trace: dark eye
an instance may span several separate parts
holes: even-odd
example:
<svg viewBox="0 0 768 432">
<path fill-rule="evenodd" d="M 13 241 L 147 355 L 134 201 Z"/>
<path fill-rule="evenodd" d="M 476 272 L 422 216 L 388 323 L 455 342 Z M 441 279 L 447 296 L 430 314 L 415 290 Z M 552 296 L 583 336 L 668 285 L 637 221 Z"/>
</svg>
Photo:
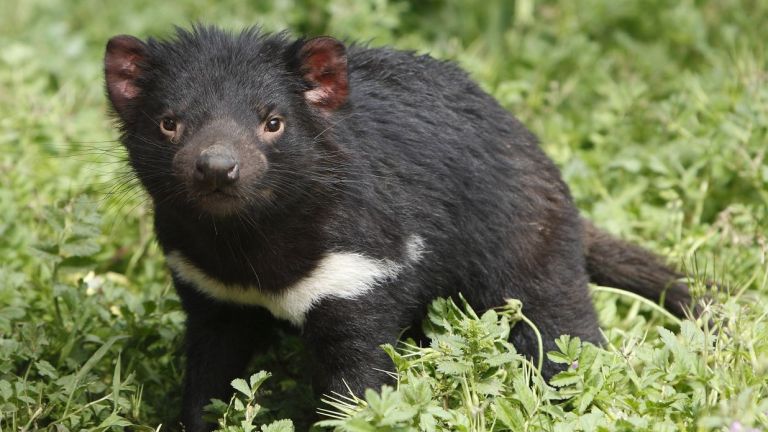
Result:
<svg viewBox="0 0 768 432">
<path fill-rule="evenodd" d="M 183 125 L 181 124 L 175 119 L 171 117 L 165 117 L 160 120 L 159 124 L 161 132 L 173 143 L 178 143 L 180 137 L 183 130 Z"/>
<path fill-rule="evenodd" d="M 283 123 L 281 119 L 277 117 L 274 117 L 267 121 L 264 128 L 266 132 L 274 133 L 279 131 L 283 128 Z"/>
<path fill-rule="evenodd" d="M 162 132 L 168 134 L 173 134 L 176 130 L 177 128 L 177 124 L 175 120 L 171 118 L 166 118 L 161 121 L 160 125 L 161 129 Z"/>
</svg>

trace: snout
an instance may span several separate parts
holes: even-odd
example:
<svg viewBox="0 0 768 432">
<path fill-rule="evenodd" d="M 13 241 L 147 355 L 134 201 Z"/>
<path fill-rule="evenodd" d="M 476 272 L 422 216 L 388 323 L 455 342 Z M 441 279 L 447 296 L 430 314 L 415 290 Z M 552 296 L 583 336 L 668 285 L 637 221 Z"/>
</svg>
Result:
<svg viewBox="0 0 768 432">
<path fill-rule="evenodd" d="M 219 144 L 214 144 L 201 152 L 195 163 L 195 169 L 194 178 L 199 187 L 211 191 L 215 191 L 233 184 L 240 178 L 240 164 L 237 156 L 229 147 Z"/>
<path fill-rule="evenodd" d="M 261 147 L 257 137 L 236 123 L 226 119 L 218 119 L 204 126 L 188 137 L 186 142 L 179 147 L 173 159 L 173 172 L 176 179 L 182 183 L 186 192 L 187 202 L 203 212 L 222 217 L 243 211 L 257 201 L 266 199 L 264 178 L 269 166 L 267 155 Z"/>
</svg>

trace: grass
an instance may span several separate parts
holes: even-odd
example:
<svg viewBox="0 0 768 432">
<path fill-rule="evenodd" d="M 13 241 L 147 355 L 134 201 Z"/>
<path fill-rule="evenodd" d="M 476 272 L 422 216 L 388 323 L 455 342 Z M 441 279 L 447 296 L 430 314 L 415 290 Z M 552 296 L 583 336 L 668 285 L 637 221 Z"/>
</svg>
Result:
<svg viewBox="0 0 768 432">
<path fill-rule="evenodd" d="M 755 0 L 490 1 L 308 0 L 257 2 L 183 0 L 179 2 L 8 0 L 0 17 L 0 306 L 0 430 L 146 430 L 167 429 L 179 410 L 183 316 L 152 233 L 151 206 L 130 176 L 105 107 L 101 65 L 104 42 L 114 34 L 166 36 L 174 26 L 201 20 L 234 29 L 259 22 L 271 30 L 328 34 L 424 52 L 459 63 L 538 135 L 546 152 L 559 164 L 581 210 L 599 225 L 659 252 L 690 272 L 698 287 L 711 278 L 728 286 L 700 321 L 669 322 L 663 313 L 625 296 L 595 291 L 595 302 L 609 343 L 600 349 L 565 337 L 550 357 L 571 367 L 548 386 L 536 377 L 536 368 L 516 355 L 503 336 L 519 317 L 509 308 L 478 317 L 463 305 L 437 302 L 427 322 L 434 338 L 432 346 L 388 348 L 401 373 L 398 388 L 367 394 L 364 401 L 340 395 L 326 408 L 335 413 L 330 427 L 349 431 L 464 430 L 768 430 L 768 239 L 768 116 L 767 3 Z M 286 337 L 276 349 L 256 359 L 252 370 L 268 369 L 273 375 L 235 383 L 236 398 L 213 408 L 214 415 L 230 430 L 249 430 L 244 418 L 263 424 L 289 417 L 301 431 L 314 407 L 303 380 L 298 342 Z M 258 430 L 292 430 L 285 421 Z"/>
</svg>

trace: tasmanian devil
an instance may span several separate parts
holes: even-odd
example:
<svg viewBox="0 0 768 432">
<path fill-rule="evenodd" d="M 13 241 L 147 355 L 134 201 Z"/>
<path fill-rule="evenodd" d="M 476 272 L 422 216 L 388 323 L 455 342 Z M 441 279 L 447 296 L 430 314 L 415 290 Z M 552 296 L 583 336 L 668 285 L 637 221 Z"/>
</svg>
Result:
<svg viewBox="0 0 768 432">
<path fill-rule="evenodd" d="M 206 430 L 200 410 L 213 397 L 226 397 L 230 380 L 242 373 L 252 355 L 268 345 L 280 320 L 299 328 L 312 359 L 316 392 L 379 389 L 393 365 L 379 345 L 394 342 L 405 327 L 418 326 L 431 299 L 462 293 L 477 311 L 499 306 L 508 298 L 521 299 L 526 313 L 541 331 L 547 351 L 561 333 L 600 344 L 601 338 L 587 286 L 589 281 L 626 289 L 661 302 L 680 315 L 689 301 L 688 288 L 653 254 L 608 235 L 581 218 L 555 165 L 541 150 L 534 135 L 452 63 L 397 50 L 345 44 L 330 37 L 292 39 L 285 33 L 265 34 L 254 28 L 235 34 L 202 26 L 178 31 L 173 39 L 143 41 L 123 34 L 108 41 L 105 59 L 106 90 L 118 121 L 131 166 L 153 200 L 156 232 L 187 316 L 187 362 L 182 417 L 188 431 Z M 536 338 L 527 326 L 516 326 L 510 339 L 520 352 L 535 356 Z M 554 364 L 544 362 L 544 376 L 558 372 Z"/>
</svg>

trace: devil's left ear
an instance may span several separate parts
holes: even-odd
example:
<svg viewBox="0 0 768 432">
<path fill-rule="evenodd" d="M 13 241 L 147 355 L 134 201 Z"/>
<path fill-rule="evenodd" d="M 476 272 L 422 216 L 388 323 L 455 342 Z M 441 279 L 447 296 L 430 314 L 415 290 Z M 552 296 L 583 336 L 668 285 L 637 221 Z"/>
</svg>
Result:
<svg viewBox="0 0 768 432">
<path fill-rule="evenodd" d="M 346 102 L 348 94 L 348 81 L 346 49 L 343 43 L 331 37 L 317 37 L 304 42 L 298 52 L 298 65 L 301 74 L 310 87 L 304 94 L 307 101 L 313 105 L 325 109 L 334 110 Z"/>
<path fill-rule="evenodd" d="M 122 35 L 114 37 L 109 40 L 106 48 L 104 64 L 106 85 L 109 98 L 116 112 L 125 119 L 132 101 L 139 95 L 139 88 L 136 83 L 142 72 L 141 65 L 145 61 L 147 48 L 144 42 L 132 36 Z"/>
</svg>

